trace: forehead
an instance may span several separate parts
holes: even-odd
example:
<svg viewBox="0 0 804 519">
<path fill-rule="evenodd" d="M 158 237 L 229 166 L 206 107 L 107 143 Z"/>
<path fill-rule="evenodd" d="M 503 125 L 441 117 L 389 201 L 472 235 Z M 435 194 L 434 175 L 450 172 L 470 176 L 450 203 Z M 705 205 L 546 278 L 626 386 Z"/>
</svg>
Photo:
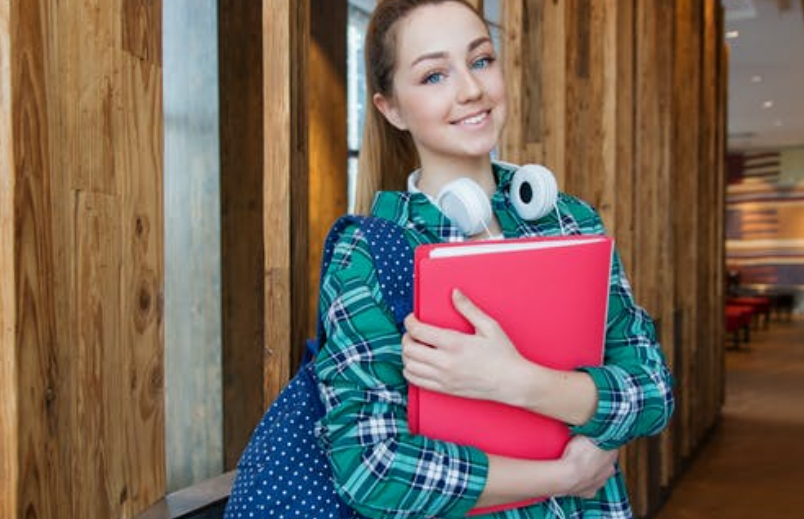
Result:
<svg viewBox="0 0 804 519">
<path fill-rule="evenodd" d="M 438 52 L 454 53 L 466 51 L 468 45 L 479 37 L 488 36 L 488 31 L 484 22 L 467 6 L 458 2 L 444 2 L 446 3 L 425 5 L 417 8 L 401 21 L 397 34 L 397 57 L 401 65 L 410 64 L 418 57 L 424 54 Z"/>
</svg>

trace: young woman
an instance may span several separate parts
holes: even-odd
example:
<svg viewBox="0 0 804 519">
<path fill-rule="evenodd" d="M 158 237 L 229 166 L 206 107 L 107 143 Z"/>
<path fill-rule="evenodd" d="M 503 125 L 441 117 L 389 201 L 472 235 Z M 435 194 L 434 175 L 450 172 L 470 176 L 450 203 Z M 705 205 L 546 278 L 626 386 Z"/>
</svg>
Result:
<svg viewBox="0 0 804 519">
<path fill-rule="evenodd" d="M 356 226 L 344 232 L 322 281 L 320 305 L 328 339 L 315 362 L 326 413 L 320 428 L 341 497 L 365 517 L 463 517 L 471 509 L 543 496 L 551 497 L 534 505 L 491 515 L 502 518 L 586 517 L 632 517 L 626 491 L 616 464 L 616 449 L 633 438 L 661 432 L 673 411 L 671 379 L 649 318 L 634 302 L 620 263 L 615 256 L 611 277 L 604 365 L 565 372 L 552 370 L 523 359 L 497 324 L 460 293 L 455 292 L 454 305 L 475 326 L 475 334 L 463 334 L 430 326 L 409 315 L 402 335 L 379 289 L 377 274 L 364 236 Z M 358 210 L 378 215 L 404 227 L 411 244 L 507 237 L 605 232 L 598 216 L 586 203 L 562 193 L 556 201 L 560 222 L 554 211 L 533 221 L 523 219 L 512 206 L 509 191 L 516 168 L 490 160 L 506 120 L 505 82 L 483 17 L 462 0 L 384 0 L 378 3 L 366 35 L 366 70 L 370 100 L 360 160 Z M 562 420 L 572 427 L 573 437 L 560 460 L 545 461 L 518 460 L 488 454 L 472 448 L 410 434 L 406 413 L 408 383 L 452 394 L 504 402 Z M 471 179 L 488 196 L 493 212 L 481 231 L 461 229 L 438 208 L 438 194 L 456 179 Z"/>
</svg>

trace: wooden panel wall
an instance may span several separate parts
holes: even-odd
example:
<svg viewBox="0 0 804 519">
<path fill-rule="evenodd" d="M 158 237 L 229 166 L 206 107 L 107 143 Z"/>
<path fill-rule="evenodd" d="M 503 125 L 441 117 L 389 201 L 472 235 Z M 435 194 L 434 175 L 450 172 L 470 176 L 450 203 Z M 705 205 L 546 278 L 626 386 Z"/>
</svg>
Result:
<svg viewBox="0 0 804 519">
<path fill-rule="evenodd" d="M 309 217 L 309 307 L 307 334 L 311 337 L 315 335 L 315 329 L 322 246 L 328 230 L 335 219 L 347 211 L 347 192 L 348 184 L 347 161 L 347 39 L 347 0 L 311 0 L 309 72 L 307 78 L 310 96 L 309 152 L 310 156 Z"/>
<path fill-rule="evenodd" d="M 698 298 L 699 270 L 696 265 L 699 254 L 700 213 L 706 211 L 698 202 L 698 194 L 702 169 L 699 158 L 700 140 L 700 115 L 701 53 L 703 11 L 701 3 L 696 0 L 676 0 L 674 80 L 674 126 L 673 149 L 676 165 L 673 175 L 673 227 L 675 234 L 675 303 L 680 321 L 677 343 L 684 346 L 676 350 L 672 359 L 676 378 L 678 402 L 674 424 L 678 433 L 675 438 L 676 464 L 689 456 L 696 438 L 691 434 L 693 417 L 691 374 L 695 353 L 698 349 Z"/>
<path fill-rule="evenodd" d="M 3 466 L 13 465 L 0 480 L 3 517 L 129 517 L 164 494 L 164 432 L 162 320 L 162 130 L 161 1 L 130 0 L 102 3 L 85 0 L 61 2 L 0 2 L 2 134 L 3 238 L 3 369 L 12 370 L 4 388 L 2 433 Z"/>
<path fill-rule="evenodd" d="M 310 0 L 301 0 L 296 2 L 264 2 L 263 7 L 263 69 L 272 71 L 264 75 L 263 90 L 264 107 L 263 116 L 265 141 L 263 198 L 264 202 L 263 236 L 265 247 L 265 293 L 264 297 L 265 351 L 263 366 L 263 404 L 270 403 L 285 384 L 301 352 L 301 347 L 307 335 L 308 303 L 307 263 L 309 190 L 308 157 L 308 93 L 305 80 L 307 69 L 307 37 L 309 33 Z"/>
<path fill-rule="evenodd" d="M 264 149 L 266 142 L 263 117 L 263 42 L 262 3 L 251 0 L 232 0 L 218 3 L 220 120 L 222 308 L 224 439 L 224 466 L 227 471 L 234 468 L 254 428 L 260 420 L 266 405 L 263 394 L 263 365 L 265 336 L 265 241 L 263 226 L 263 201 Z"/>
<path fill-rule="evenodd" d="M 684 461 L 716 422 L 722 400 L 723 375 L 722 262 L 723 188 L 722 175 L 722 144 L 726 85 L 725 62 L 713 58 L 722 40 L 715 13 L 723 13 L 717 0 L 664 2 L 507 0 L 503 5 L 504 46 L 503 55 L 509 86 L 509 120 L 501 148 L 501 158 L 515 162 L 541 162 L 554 171 L 562 189 L 592 203 L 599 210 L 609 232 L 615 237 L 638 301 L 655 318 L 661 344 L 681 386 L 677 388 L 678 411 L 669 428 L 659 437 L 633 442 L 620 455 L 637 514 L 650 516 L 685 465 Z"/>
</svg>

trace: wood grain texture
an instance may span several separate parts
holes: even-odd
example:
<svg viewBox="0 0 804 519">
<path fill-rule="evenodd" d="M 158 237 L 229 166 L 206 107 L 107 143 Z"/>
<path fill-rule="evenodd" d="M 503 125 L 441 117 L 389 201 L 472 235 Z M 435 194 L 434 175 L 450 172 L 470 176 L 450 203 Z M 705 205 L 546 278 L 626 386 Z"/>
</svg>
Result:
<svg viewBox="0 0 804 519">
<path fill-rule="evenodd" d="M 49 115 L 54 102 L 48 80 L 47 21 L 54 13 L 45 6 L 34 4 L 23 10 L 15 3 L 10 14 L 13 21 L 11 74 L 12 144 L 14 185 L 15 271 L 16 340 L 14 345 L 17 367 L 17 386 L 15 390 L 18 408 L 27 410 L 17 416 L 18 451 L 14 457 L 18 465 L 17 507 L 12 517 L 21 516 L 23 511 L 31 510 L 33 517 L 53 517 L 60 510 L 71 510 L 69 482 L 60 477 L 69 467 L 69 395 L 59 380 L 65 369 L 58 365 L 59 336 L 56 332 L 55 285 L 49 281 L 54 274 L 54 238 L 50 172 L 53 164 Z"/>
<path fill-rule="evenodd" d="M 13 228 L 15 336 L 11 343 L 16 371 L 16 453 L 8 458 L 17 463 L 12 517 L 129 517 L 163 493 L 164 462 L 162 410 L 161 291 L 161 71 L 138 58 L 127 63 L 120 45 L 121 4 L 78 0 L 60 3 L 34 2 L 10 6 L 12 24 L 10 76 L 11 164 L 2 171 L 12 187 Z M 140 246 L 128 246 L 136 220 L 125 216 L 136 212 L 140 237 L 148 222 L 155 230 Z M 146 274 L 133 281 L 130 253 L 137 251 Z"/>
<path fill-rule="evenodd" d="M 121 516 L 130 517 L 163 495 L 165 490 L 164 383 L 164 275 L 163 146 L 162 72 L 160 67 L 123 51 L 119 56 L 120 83 L 115 86 L 122 110 L 115 119 L 115 158 L 120 169 L 122 206 L 121 225 L 122 330 L 120 378 L 129 384 L 126 409 L 122 410 L 118 425 L 124 432 L 124 441 L 119 447 L 124 464 L 118 475 L 121 479 L 120 493 L 114 495 L 118 500 Z"/>
<path fill-rule="evenodd" d="M 12 59 L 11 38 L 12 33 L 11 0 L 0 0 L 0 394 L 5 395 L 0 401 L 0 517 L 13 518 L 16 514 L 19 483 L 18 459 L 19 437 L 17 395 L 18 371 L 16 349 L 17 339 L 16 326 L 15 201 L 15 173 L 13 149 L 13 135 L 11 63 Z"/>
<path fill-rule="evenodd" d="M 499 147 L 501 159 L 514 163 L 521 163 L 523 159 L 524 137 L 524 74 L 523 70 L 524 48 L 523 38 L 525 0 L 508 0 L 501 5 L 501 18 L 503 27 L 501 52 L 506 80 L 507 110 L 508 119 L 502 135 Z"/>
<path fill-rule="evenodd" d="M 689 383 L 692 367 L 691 360 L 697 348 L 697 323 L 699 271 L 697 266 L 700 254 L 698 236 L 701 207 L 698 201 L 699 178 L 702 172 L 699 160 L 699 122 L 701 59 L 701 26 L 703 13 L 699 2 L 692 0 L 677 0 L 676 5 L 674 80 L 674 132 L 673 147 L 676 164 L 673 176 L 673 206 L 677 209 L 673 212 L 676 247 L 675 252 L 675 299 L 682 318 L 681 336 L 678 341 L 685 350 L 685 354 L 673 356 L 681 361 L 678 365 L 670 357 L 677 380 L 678 404 L 674 421 L 679 439 L 677 457 L 678 461 L 689 456 L 695 440 L 691 433 L 692 408 L 689 404 L 694 391 Z"/>
<path fill-rule="evenodd" d="M 305 0 L 291 4 L 271 2 L 263 5 L 264 120 L 265 154 L 263 192 L 264 196 L 265 290 L 265 350 L 263 366 L 263 403 L 270 404 L 287 381 L 293 367 L 298 361 L 307 328 L 307 250 L 308 224 L 307 111 L 305 81 L 307 66 L 306 38 L 309 26 L 309 0 Z"/>
<path fill-rule="evenodd" d="M 698 264 L 700 280 L 698 298 L 698 347 L 695 353 L 692 377 L 695 390 L 692 413 L 692 430 L 696 444 L 704 437 L 716 417 L 712 415 L 711 372 L 712 350 L 716 348 L 714 341 L 715 322 L 724 322 L 722 315 L 715 315 L 716 306 L 714 280 L 716 265 L 715 247 L 712 243 L 716 236 L 713 203 L 716 199 L 716 133 L 715 126 L 716 108 L 717 56 L 720 46 L 716 41 L 716 0 L 706 0 L 703 5 L 701 84 L 700 155 L 701 172 L 698 204 L 707 211 L 700 215 L 698 239 L 701 253 Z"/>
<path fill-rule="evenodd" d="M 119 0 L 122 5 L 122 48 L 128 53 L 154 65 L 160 66 L 162 62 L 162 0 Z"/>
<path fill-rule="evenodd" d="M 636 67 L 638 72 L 636 81 L 635 168 L 635 209 L 637 216 L 635 228 L 635 245 L 641 253 L 636 257 L 632 275 L 636 298 L 659 323 L 658 338 L 664 349 L 672 358 L 674 302 L 672 259 L 673 237 L 667 230 L 672 228 L 670 171 L 672 167 L 671 157 L 672 75 L 673 13 L 670 3 L 649 3 L 639 2 L 636 13 Z M 649 487 L 647 456 L 641 456 L 640 471 L 644 474 L 640 479 L 635 501 L 636 514 L 644 516 L 649 513 L 652 506 L 650 499 L 655 490 Z M 647 449 L 647 443 L 639 441 L 640 448 Z"/>
<path fill-rule="evenodd" d="M 309 73 L 307 79 L 310 93 L 309 130 L 309 217 L 308 280 L 309 294 L 308 299 L 307 336 L 311 337 L 315 335 L 321 256 L 322 247 L 328 230 L 336 218 L 347 211 L 347 110 L 346 58 L 347 0 L 311 0 Z"/>
<path fill-rule="evenodd" d="M 264 318 L 264 286 L 265 248 L 263 228 L 263 180 L 264 148 L 263 89 L 262 3 L 249 0 L 235 0 L 218 3 L 220 107 L 221 224 L 222 266 L 222 300 L 224 412 L 224 466 L 226 470 L 233 470 L 264 410 L 263 393 Z"/>
</svg>

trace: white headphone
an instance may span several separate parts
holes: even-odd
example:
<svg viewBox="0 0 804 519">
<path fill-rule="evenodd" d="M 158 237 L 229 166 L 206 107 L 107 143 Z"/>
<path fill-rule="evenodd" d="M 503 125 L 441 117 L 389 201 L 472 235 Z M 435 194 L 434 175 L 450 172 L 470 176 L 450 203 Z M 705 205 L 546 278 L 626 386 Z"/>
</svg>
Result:
<svg viewBox="0 0 804 519">
<path fill-rule="evenodd" d="M 469 178 L 463 177 L 446 184 L 440 191 L 434 201 L 440 209 L 466 236 L 472 236 L 488 229 L 492 218 L 492 210 L 489 197 L 478 184 Z M 518 168 L 513 177 L 509 193 L 512 204 L 518 215 L 525 220 L 534 221 L 544 216 L 556 207 L 558 188 L 555 178 L 551 171 L 544 166 L 533 164 L 527 164 Z M 408 192 L 420 192 L 416 186 L 419 174 L 418 170 L 409 176 L 408 183 Z"/>
</svg>

